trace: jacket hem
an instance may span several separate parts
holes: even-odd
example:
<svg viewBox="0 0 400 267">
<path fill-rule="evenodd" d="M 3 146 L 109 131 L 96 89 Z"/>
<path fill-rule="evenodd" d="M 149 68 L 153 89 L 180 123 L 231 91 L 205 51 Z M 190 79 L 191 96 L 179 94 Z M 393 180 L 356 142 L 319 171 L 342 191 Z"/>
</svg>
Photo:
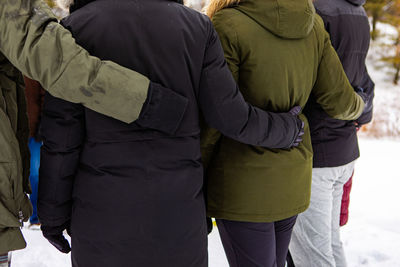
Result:
<svg viewBox="0 0 400 267">
<path fill-rule="evenodd" d="M 340 161 L 338 159 L 337 161 L 333 160 L 332 161 L 326 160 L 319 160 L 314 158 L 313 164 L 313 168 L 327 168 L 338 167 L 346 165 L 358 159 L 361 156 L 358 154 Z"/>
<path fill-rule="evenodd" d="M 215 210 L 207 210 L 207 216 L 212 218 L 229 220 L 233 221 L 252 222 L 263 222 L 267 223 L 270 222 L 274 222 L 286 219 L 294 216 L 305 211 L 309 205 L 309 201 L 308 203 L 286 212 L 274 214 L 247 214 L 233 213 Z"/>
<path fill-rule="evenodd" d="M 24 238 L 19 227 L 14 227 L 10 228 L 0 228 L 0 254 L 4 254 L 12 251 L 24 249 L 26 247 L 26 243 Z"/>
</svg>

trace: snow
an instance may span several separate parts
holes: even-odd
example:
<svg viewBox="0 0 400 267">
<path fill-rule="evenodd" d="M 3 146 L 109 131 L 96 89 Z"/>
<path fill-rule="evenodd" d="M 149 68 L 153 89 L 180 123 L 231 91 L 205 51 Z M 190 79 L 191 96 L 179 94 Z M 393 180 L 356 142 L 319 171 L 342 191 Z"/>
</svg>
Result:
<svg viewBox="0 0 400 267">
<path fill-rule="evenodd" d="M 12 267 L 70 267 L 71 265 L 70 255 L 66 255 L 59 252 L 43 237 L 40 230 L 28 230 L 27 228 L 23 228 L 23 233 L 27 242 L 27 248 L 19 251 L 13 252 L 12 257 Z"/>
<path fill-rule="evenodd" d="M 349 267 L 363 266 L 368 267 L 385 267 L 400 266 L 400 211 L 399 207 L 400 199 L 400 174 L 398 170 L 399 159 L 398 152 L 400 148 L 400 142 L 388 140 L 376 140 L 360 139 L 361 156 L 356 165 L 351 196 L 349 220 L 349 224 L 342 228 L 342 237 L 349 265 Z"/>
<path fill-rule="evenodd" d="M 342 228 L 342 238 L 347 256 L 349 267 L 393 267 L 400 266 L 400 214 L 399 210 L 400 196 L 400 172 L 398 171 L 400 142 L 391 140 L 381 140 L 362 138 L 360 140 L 361 156 L 356 165 L 351 198 L 349 223 Z M 66 267 L 71 266 L 70 257 L 59 252 L 44 239 L 40 231 L 34 231 L 24 228 L 23 232 L 28 243 L 27 248 L 13 253 L 13 267 Z M 210 267 L 228 267 L 228 266 L 216 227 L 209 237 L 209 249 Z"/>
<path fill-rule="evenodd" d="M 370 50 L 367 59 L 367 65 L 370 76 L 375 83 L 374 116 L 372 123 L 366 125 L 360 135 L 365 136 L 380 138 L 400 139 L 400 104 L 400 85 L 394 85 L 392 81 L 394 77 L 394 69 L 390 64 L 381 60 L 383 57 L 391 55 L 396 52 L 393 45 L 397 33 L 395 28 L 387 24 L 378 23 L 377 28 L 380 34 L 376 41 L 371 42 Z"/>
</svg>

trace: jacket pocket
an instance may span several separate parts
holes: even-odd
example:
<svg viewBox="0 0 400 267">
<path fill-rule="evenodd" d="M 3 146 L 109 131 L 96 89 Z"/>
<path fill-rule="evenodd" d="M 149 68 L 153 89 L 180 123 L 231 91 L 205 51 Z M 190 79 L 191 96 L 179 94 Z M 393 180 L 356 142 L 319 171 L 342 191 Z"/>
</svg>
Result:
<svg viewBox="0 0 400 267">
<path fill-rule="evenodd" d="M 22 187 L 22 176 L 18 175 L 18 168 L 17 163 L 13 162 L 0 162 L 0 226 L 5 227 L 16 227 L 21 226 L 22 221 L 27 221 L 32 213 L 32 207 L 29 200 L 28 196 L 23 192 Z"/>
<path fill-rule="evenodd" d="M 17 203 L 15 202 L 14 195 L 13 185 L 11 177 L 11 169 L 12 163 L 4 162 L 0 162 L 0 228 L 11 227 L 16 227 L 20 226 L 18 213 Z"/>
</svg>

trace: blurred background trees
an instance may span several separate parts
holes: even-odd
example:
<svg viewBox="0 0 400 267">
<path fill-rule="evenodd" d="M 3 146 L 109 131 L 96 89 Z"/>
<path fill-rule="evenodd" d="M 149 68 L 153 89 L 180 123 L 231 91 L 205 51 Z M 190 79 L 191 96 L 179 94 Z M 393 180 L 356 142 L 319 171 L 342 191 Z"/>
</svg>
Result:
<svg viewBox="0 0 400 267">
<path fill-rule="evenodd" d="M 377 33 L 377 28 L 376 26 L 378 22 L 382 20 L 384 16 L 385 10 L 390 2 L 392 2 L 392 0 L 368 0 L 365 5 L 365 9 L 366 9 L 368 14 L 371 18 L 372 22 L 372 31 L 371 36 L 374 41 L 377 36 L 378 32 Z"/>
<path fill-rule="evenodd" d="M 393 79 L 392 77 L 393 84 L 398 85 L 400 78 L 400 0 L 366 0 L 365 8 L 369 16 L 370 16 L 372 28 L 371 35 L 373 41 L 376 41 L 377 38 L 382 37 L 376 25 L 380 22 L 390 25 L 395 29 L 396 33 L 395 35 L 389 37 L 389 42 L 382 43 L 383 51 L 385 51 L 381 57 L 381 60 L 390 64 L 394 70 Z"/>
<path fill-rule="evenodd" d="M 392 52 L 387 54 L 382 57 L 382 60 L 389 63 L 394 69 L 394 73 L 393 82 L 396 86 L 399 82 L 400 76 L 400 0 L 374 0 L 377 2 L 381 2 L 378 8 L 378 4 L 374 5 L 373 1 L 369 1 L 372 6 L 372 9 L 368 9 L 369 12 L 379 14 L 377 17 L 377 22 L 375 22 L 375 30 L 373 27 L 371 35 L 372 35 L 374 40 L 380 35 L 376 28 L 376 23 L 379 21 L 391 25 L 395 29 L 396 33 L 395 35 L 391 37 L 391 43 L 387 44 Z M 372 25 L 374 25 L 374 17 L 372 17 Z M 380 9 L 380 11 L 377 10 Z"/>
</svg>

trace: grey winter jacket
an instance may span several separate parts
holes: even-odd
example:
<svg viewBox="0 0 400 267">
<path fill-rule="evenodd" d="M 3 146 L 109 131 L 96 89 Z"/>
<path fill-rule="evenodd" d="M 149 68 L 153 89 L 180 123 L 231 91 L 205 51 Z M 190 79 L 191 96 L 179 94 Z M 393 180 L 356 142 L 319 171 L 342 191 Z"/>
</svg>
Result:
<svg viewBox="0 0 400 267">
<path fill-rule="evenodd" d="M 366 94 L 369 100 L 366 104 L 363 114 L 356 121 L 341 121 L 330 118 L 316 102 L 315 98 L 311 97 L 304 111 L 309 121 L 314 155 L 313 162 L 313 167 L 332 167 L 341 166 L 351 162 L 359 157 L 359 152 L 356 129 L 355 123 L 362 125 L 371 121 L 372 117 L 373 107 L 372 102 L 374 94 L 374 85 L 367 71 L 365 60 L 368 52 L 370 40 L 370 29 L 367 15 L 362 5 L 366 1 L 362 0 L 316 0 L 314 3 L 317 13 L 322 17 L 326 29 L 330 35 L 331 42 L 337 53 L 340 59 L 346 74 L 352 86 L 357 90 L 363 90 Z"/>
</svg>

